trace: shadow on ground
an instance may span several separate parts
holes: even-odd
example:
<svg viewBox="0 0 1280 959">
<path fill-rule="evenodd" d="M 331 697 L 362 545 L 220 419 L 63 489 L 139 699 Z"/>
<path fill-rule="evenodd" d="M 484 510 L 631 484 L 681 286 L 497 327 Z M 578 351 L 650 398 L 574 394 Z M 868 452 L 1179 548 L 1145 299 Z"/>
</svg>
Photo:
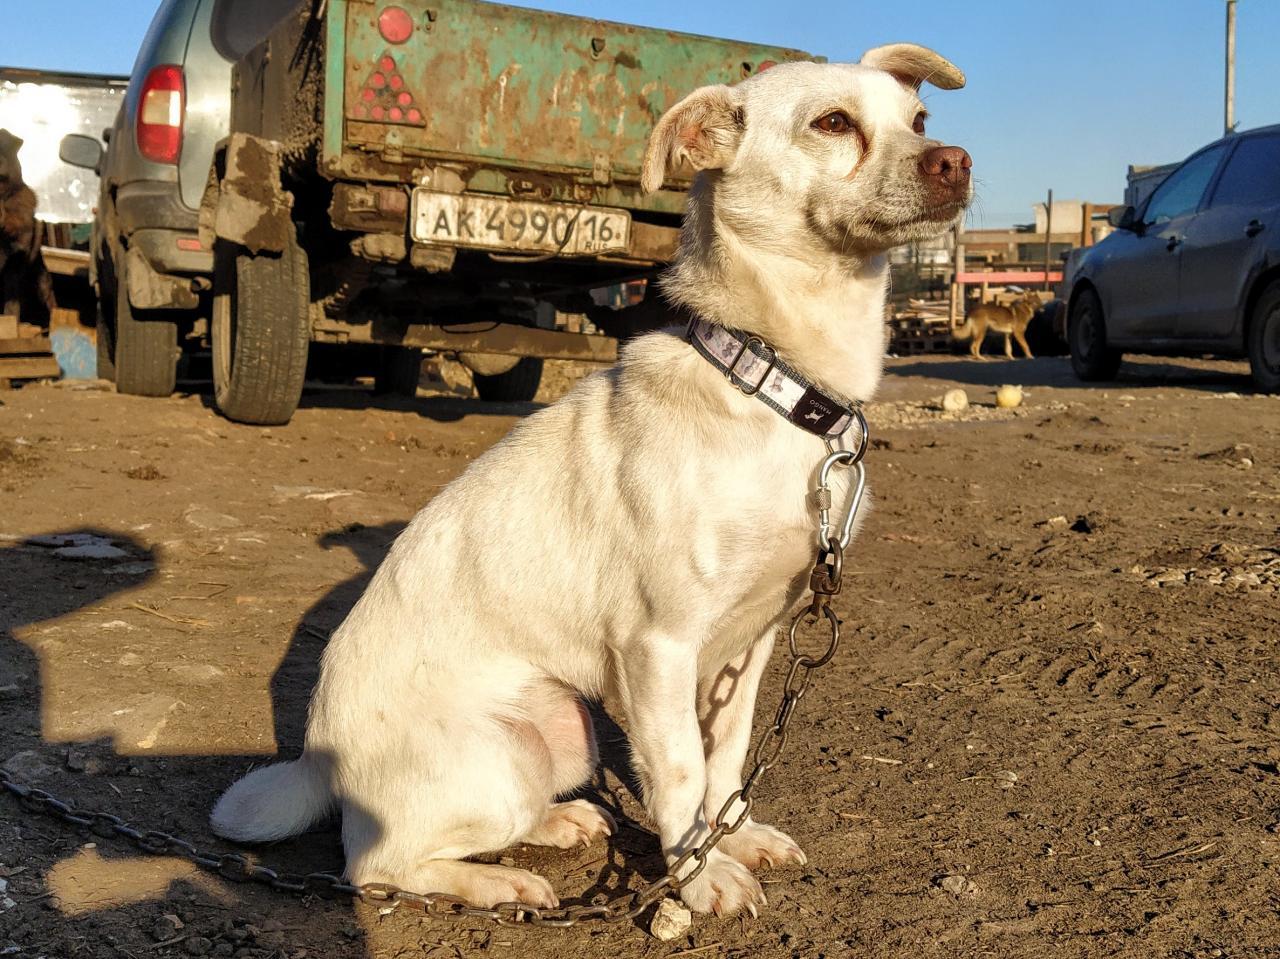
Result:
<svg viewBox="0 0 1280 959">
<path fill-rule="evenodd" d="M 1011 383 L 1027 387 L 1047 387 L 1071 389 L 1127 390 L 1176 387 L 1214 392 L 1252 393 L 1254 389 L 1246 363 L 1240 362 L 1185 360 L 1141 356 L 1125 359 L 1115 380 L 1092 383 L 1080 381 L 1072 370 L 1069 358 L 1059 357 L 1008 360 L 1002 357 L 977 360 L 966 358 L 940 357 L 936 359 L 890 359 L 886 372 L 889 377 L 915 377 L 951 381 L 967 385 L 993 387 Z"/>
</svg>

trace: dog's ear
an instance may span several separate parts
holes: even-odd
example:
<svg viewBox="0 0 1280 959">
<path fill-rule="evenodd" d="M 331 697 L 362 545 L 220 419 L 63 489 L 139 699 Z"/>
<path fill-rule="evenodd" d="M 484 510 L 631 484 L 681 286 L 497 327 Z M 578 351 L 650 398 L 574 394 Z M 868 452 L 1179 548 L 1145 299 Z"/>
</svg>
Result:
<svg viewBox="0 0 1280 959">
<path fill-rule="evenodd" d="M 898 43 L 878 47 L 866 52 L 861 59 L 860 64 L 888 72 L 903 84 L 917 91 L 924 81 L 945 90 L 962 89 L 966 81 L 964 73 L 952 63 L 931 49 L 914 44 Z"/>
<path fill-rule="evenodd" d="M 661 187 L 667 172 L 686 162 L 695 170 L 724 168 L 736 153 L 746 121 L 735 89 L 722 85 L 699 88 L 673 106 L 660 118 L 649 139 L 642 168 L 641 185 L 646 192 L 653 193 Z"/>
<path fill-rule="evenodd" d="M 0 152 L 11 153 L 16 154 L 23 144 L 23 140 L 6 129 L 0 129 Z"/>
</svg>

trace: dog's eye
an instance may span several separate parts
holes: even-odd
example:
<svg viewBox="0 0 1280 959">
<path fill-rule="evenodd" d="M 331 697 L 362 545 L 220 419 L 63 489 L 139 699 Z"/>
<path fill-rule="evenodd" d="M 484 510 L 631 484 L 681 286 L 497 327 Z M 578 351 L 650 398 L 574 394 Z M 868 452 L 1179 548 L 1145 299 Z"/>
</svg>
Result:
<svg viewBox="0 0 1280 959">
<path fill-rule="evenodd" d="M 919 135 L 925 135 L 925 123 L 927 114 L 922 111 L 917 113 L 913 121 L 912 127 L 914 132 Z"/>
<path fill-rule="evenodd" d="M 844 134 L 854 130 L 854 124 L 850 117 L 842 111 L 834 111 L 821 117 L 813 122 L 812 126 L 819 131 L 830 134 Z"/>
</svg>

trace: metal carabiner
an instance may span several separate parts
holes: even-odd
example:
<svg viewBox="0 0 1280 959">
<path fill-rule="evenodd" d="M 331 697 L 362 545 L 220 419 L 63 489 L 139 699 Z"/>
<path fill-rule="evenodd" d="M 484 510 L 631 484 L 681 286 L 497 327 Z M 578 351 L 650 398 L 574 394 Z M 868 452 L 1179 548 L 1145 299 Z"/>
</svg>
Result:
<svg viewBox="0 0 1280 959">
<path fill-rule="evenodd" d="M 825 459 L 820 469 L 819 492 L 825 491 L 829 494 L 821 500 L 825 504 L 830 502 L 830 487 L 828 482 L 831 469 L 836 465 L 852 465 L 854 476 L 849 500 L 837 540 L 842 548 L 847 548 L 851 539 L 854 524 L 864 495 L 866 483 L 865 468 L 860 459 L 855 459 L 853 451 L 836 451 Z M 817 539 L 819 547 L 826 550 L 833 535 L 829 505 L 822 505 L 819 510 L 819 528 Z"/>
</svg>

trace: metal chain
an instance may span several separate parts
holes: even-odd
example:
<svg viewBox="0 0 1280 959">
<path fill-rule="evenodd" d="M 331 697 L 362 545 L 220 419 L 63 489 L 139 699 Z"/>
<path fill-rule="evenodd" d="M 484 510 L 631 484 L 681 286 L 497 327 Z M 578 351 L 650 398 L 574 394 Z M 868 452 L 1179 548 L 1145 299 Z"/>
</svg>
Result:
<svg viewBox="0 0 1280 959">
<path fill-rule="evenodd" d="M 365 903 L 412 907 L 426 915 L 455 919 L 480 919 L 504 925 L 526 925 L 567 928 L 589 921 L 612 923 L 633 920 L 670 891 L 675 892 L 692 882 L 705 868 L 709 854 L 725 836 L 731 835 L 744 826 L 754 807 L 756 786 L 777 763 L 786 745 L 797 705 L 809 689 L 813 673 L 831 662 L 841 641 L 840 623 L 829 601 L 841 590 L 844 546 L 837 535 L 829 535 L 825 549 L 820 549 L 809 581 L 813 600 L 793 618 L 787 637 L 791 658 L 780 704 L 771 725 L 759 736 L 753 755 L 753 768 L 742 784 L 721 807 L 715 825 L 703 841 L 674 860 L 665 875 L 638 890 L 625 893 L 605 902 L 550 908 L 519 902 L 503 902 L 489 908 L 478 907 L 459 897 L 441 893 L 416 893 L 383 882 L 355 885 L 332 873 L 290 874 L 254 863 L 240 853 L 215 854 L 198 848 L 190 842 L 158 830 L 140 830 L 115 815 L 74 807 L 45 791 L 22 784 L 0 767 L 0 789 L 16 798 L 26 810 L 90 832 L 99 837 L 122 839 L 149 855 L 173 855 L 230 881 L 257 883 L 285 893 L 352 897 Z M 827 647 L 817 657 L 800 652 L 798 631 L 824 624 L 828 633 Z M 838 454 L 839 465 L 861 469 L 862 449 Z M 823 469 L 815 498 L 829 503 L 830 491 L 826 485 L 829 469 Z M 851 497 L 849 513 L 856 513 L 861 495 Z M 728 818 L 734 805 L 741 802 L 743 807 L 731 823 Z M 681 872 L 692 862 L 694 867 L 682 876 Z"/>
</svg>

